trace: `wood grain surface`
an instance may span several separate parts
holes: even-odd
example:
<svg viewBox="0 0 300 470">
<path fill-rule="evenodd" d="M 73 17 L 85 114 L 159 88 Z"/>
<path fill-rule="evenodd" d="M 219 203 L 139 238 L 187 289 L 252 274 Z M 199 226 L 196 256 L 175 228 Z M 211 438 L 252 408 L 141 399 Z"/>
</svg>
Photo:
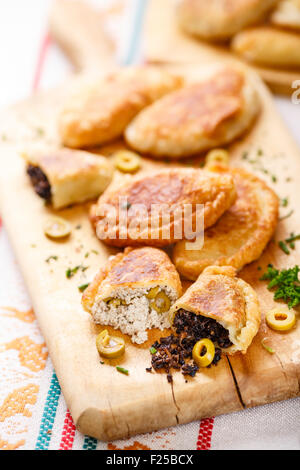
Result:
<svg viewBox="0 0 300 470">
<path fill-rule="evenodd" d="M 91 72 L 104 70 L 115 63 L 114 54 L 115 45 L 106 30 L 104 13 L 96 9 L 87 3 L 81 0 L 55 0 L 52 5 L 49 15 L 49 30 L 52 38 L 58 43 L 77 71 L 85 70 L 87 72 Z"/>
<path fill-rule="evenodd" d="M 175 13 L 175 0 L 149 0 L 146 13 L 145 26 L 145 37 L 144 41 L 145 57 L 148 62 L 171 63 L 188 63 L 203 64 L 210 63 L 217 60 L 227 60 L 242 61 L 237 57 L 230 52 L 228 47 L 214 45 L 188 35 L 181 31 L 177 24 Z M 275 93 L 279 93 L 291 95 L 293 92 L 292 83 L 300 78 L 300 70 L 288 70 L 259 67 L 252 66 Z"/>
<path fill-rule="evenodd" d="M 71 238 L 64 242 L 53 242 L 45 237 L 43 231 L 43 219 L 52 212 L 33 191 L 25 174 L 24 163 L 19 153 L 32 147 L 45 147 L 59 144 L 56 126 L 56 120 L 61 104 L 72 87 L 71 81 L 60 88 L 34 97 L 9 109 L 0 116 L 0 158 L 2 170 L 0 174 L 0 212 L 25 279 L 41 329 L 46 341 L 61 387 L 75 423 L 80 431 L 102 440 L 112 440 L 234 411 L 300 395 L 300 326 L 287 334 L 276 333 L 268 329 L 263 321 L 261 328 L 246 356 L 237 355 L 228 359 L 224 356 L 218 366 L 203 370 L 193 379 L 186 380 L 179 372 L 174 373 L 174 385 L 168 384 L 165 373 L 146 373 L 145 368 L 150 366 L 149 345 L 161 332 L 151 332 L 148 343 L 141 346 L 134 345 L 126 337 L 126 354 L 118 364 L 129 370 L 129 376 L 118 373 L 115 368 L 117 362 L 101 364 L 95 345 L 96 334 L 102 328 L 94 326 L 90 317 L 81 307 L 81 295 L 77 287 L 90 281 L 99 269 L 116 250 L 108 248 L 96 239 L 87 217 L 88 204 L 63 210 L 58 213 L 69 220 L 73 228 Z M 274 307 L 273 294 L 259 278 L 270 262 L 280 269 L 299 264 L 300 243 L 289 257 L 278 248 L 277 242 L 299 229 L 299 187 L 300 153 L 277 113 L 270 93 L 256 74 L 249 72 L 259 91 L 263 104 L 263 110 L 254 128 L 241 140 L 231 146 L 231 165 L 242 166 L 266 180 L 274 189 L 280 198 L 288 198 L 289 206 L 281 209 L 281 217 L 294 210 L 291 216 L 280 222 L 274 238 L 260 260 L 246 267 L 240 274 L 258 291 L 263 317 L 267 310 Z M 198 80 L 208 71 L 200 66 L 174 66 L 168 68 L 184 75 L 189 80 Z M 89 268 L 83 272 L 79 270 L 72 279 L 67 279 L 66 270 L 79 264 Z M 94 151 L 110 155 L 114 149 L 124 146 L 121 141 Z M 158 164 L 144 158 L 142 171 L 147 173 Z M 261 345 L 262 338 L 276 351 L 272 356 Z M 203 155 L 185 164 L 199 166 Z M 57 260 L 47 261 L 50 256 L 58 256 Z M 124 176 L 117 174 L 115 184 Z"/>
</svg>

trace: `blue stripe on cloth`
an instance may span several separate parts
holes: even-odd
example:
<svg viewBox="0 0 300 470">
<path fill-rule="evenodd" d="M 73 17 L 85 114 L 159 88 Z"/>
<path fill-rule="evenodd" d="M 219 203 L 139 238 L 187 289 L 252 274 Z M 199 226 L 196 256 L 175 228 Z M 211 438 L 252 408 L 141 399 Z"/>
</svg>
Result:
<svg viewBox="0 0 300 470">
<path fill-rule="evenodd" d="M 133 32 L 128 49 L 127 57 L 125 59 L 123 65 L 130 65 L 134 63 L 136 54 L 138 49 L 138 44 L 140 39 L 144 15 L 147 3 L 148 0 L 137 0 L 136 12 L 134 21 Z"/>
<path fill-rule="evenodd" d="M 47 450 L 49 446 L 51 438 L 51 433 L 54 423 L 56 415 L 59 398 L 61 393 L 61 389 L 57 378 L 55 372 L 53 373 L 45 404 L 38 437 L 37 440 L 35 450 Z"/>
<path fill-rule="evenodd" d="M 95 439 L 88 436 L 85 436 L 84 442 L 83 445 L 83 450 L 96 450 L 97 444 L 98 441 Z"/>
</svg>

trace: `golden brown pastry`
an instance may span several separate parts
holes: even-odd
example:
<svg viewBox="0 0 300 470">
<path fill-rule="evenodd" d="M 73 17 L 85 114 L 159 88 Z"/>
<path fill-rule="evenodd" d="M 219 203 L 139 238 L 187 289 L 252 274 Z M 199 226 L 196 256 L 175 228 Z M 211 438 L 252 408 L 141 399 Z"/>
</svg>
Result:
<svg viewBox="0 0 300 470">
<path fill-rule="evenodd" d="M 62 141 L 64 145 L 75 148 L 86 148 L 106 143 L 122 135 L 123 131 L 136 114 L 145 107 L 169 92 L 179 88 L 182 84 L 182 78 L 173 75 L 161 68 L 146 66 L 125 68 L 93 84 L 82 89 L 78 94 L 73 96 L 65 106 L 59 118 L 59 129 Z"/>
<path fill-rule="evenodd" d="M 131 336 L 133 342 L 142 343 L 148 339 L 147 330 L 154 328 L 164 329 L 170 327 L 168 314 L 171 306 L 181 294 L 182 290 L 179 276 L 174 266 L 165 252 L 155 248 L 145 247 L 137 249 L 126 248 L 124 252 L 116 255 L 96 277 L 83 294 L 82 301 L 83 306 L 93 317 L 95 323 L 112 326 Z"/>
<path fill-rule="evenodd" d="M 23 155 L 27 163 L 27 173 L 29 176 L 36 193 L 47 202 L 52 204 L 53 208 L 58 209 L 74 204 L 79 203 L 96 198 L 105 190 L 112 180 L 113 168 L 110 162 L 104 156 L 98 155 L 97 156 L 87 152 L 68 149 L 54 149 L 38 154 L 27 153 Z"/>
<path fill-rule="evenodd" d="M 208 40 L 225 40 L 231 37 L 239 31 L 248 26 L 256 23 L 264 19 L 269 12 L 278 2 L 278 0 L 183 0 L 179 0 L 177 10 L 177 16 L 179 24 L 186 32 Z"/>
<path fill-rule="evenodd" d="M 272 27 L 265 26 L 245 30 L 237 34 L 233 39 L 231 45 L 233 51 L 251 63 L 273 67 L 284 67 L 289 68 L 300 67 L 300 35 L 293 32 L 280 30 Z"/>
<path fill-rule="evenodd" d="M 170 245 L 177 240 L 194 238 L 197 233 L 203 233 L 203 229 L 214 224 L 219 218 L 234 202 L 236 194 L 232 176 L 228 174 L 219 174 L 198 169 L 184 168 L 175 168 L 152 173 L 148 176 L 133 178 L 118 189 L 108 189 L 99 199 L 97 204 L 92 207 L 90 217 L 99 239 L 109 245 L 118 246 L 139 246 L 143 245 L 162 246 Z"/>
<path fill-rule="evenodd" d="M 187 250 L 185 241 L 177 242 L 173 252 L 173 261 L 180 273 L 188 279 L 195 280 L 206 267 L 212 265 L 228 265 L 240 270 L 245 265 L 259 258 L 273 234 L 278 220 L 278 197 L 264 182 L 252 174 L 240 168 L 230 168 L 229 172 L 233 176 L 237 192 L 237 198 L 235 202 L 216 224 L 205 231 L 203 249 Z M 229 171 L 217 166 L 216 171 Z"/>
<path fill-rule="evenodd" d="M 205 269 L 198 279 L 173 306 L 170 311 L 170 316 L 173 324 L 176 315 L 190 316 L 192 314 L 197 316 L 201 316 L 197 323 L 205 322 L 207 318 L 214 320 L 211 331 L 215 331 L 215 336 L 214 340 L 223 350 L 226 354 L 232 354 L 239 351 L 245 354 L 259 328 L 261 320 L 261 314 L 257 296 L 252 287 L 240 278 L 236 277 L 236 273 L 234 267 L 222 267 L 212 266 Z M 218 323 L 216 328 L 214 323 Z"/>
<path fill-rule="evenodd" d="M 158 158 L 167 157 L 178 159 L 190 156 L 232 141 L 248 129 L 253 122 L 259 110 L 259 99 L 256 91 L 251 83 L 246 79 L 243 72 L 230 68 L 215 72 L 213 76 L 203 82 L 192 84 L 180 90 L 174 92 L 161 99 L 138 114 L 125 131 L 125 137 L 128 143 L 132 148 Z"/>
<path fill-rule="evenodd" d="M 280 26 L 297 30 L 300 30 L 300 0 L 283 0 L 279 2 L 277 7 L 272 14 L 270 19 L 272 23 L 277 26 Z"/>
</svg>

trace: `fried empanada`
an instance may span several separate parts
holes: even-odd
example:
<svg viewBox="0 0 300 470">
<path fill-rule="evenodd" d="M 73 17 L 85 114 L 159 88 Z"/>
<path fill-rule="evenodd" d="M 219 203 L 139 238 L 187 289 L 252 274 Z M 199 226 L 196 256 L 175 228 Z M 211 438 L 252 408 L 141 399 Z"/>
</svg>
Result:
<svg viewBox="0 0 300 470">
<path fill-rule="evenodd" d="M 260 106 L 257 93 L 253 86 L 246 78 L 243 72 L 230 68 L 217 72 L 207 80 L 199 83 L 192 84 L 180 90 L 174 92 L 161 99 L 138 114 L 125 131 L 125 137 L 129 145 L 136 150 L 158 158 L 167 157 L 178 159 L 191 156 L 217 146 L 231 142 L 249 128 L 257 114 Z"/>
<path fill-rule="evenodd" d="M 64 108 L 59 118 L 59 130 L 63 144 L 69 147 L 78 148 L 85 148 L 103 144 L 121 136 L 125 128 L 138 112 L 164 95 L 182 86 L 182 78 L 171 74 L 161 68 L 148 66 L 125 68 L 89 86 L 85 86 L 79 93 L 73 96 Z"/>
<path fill-rule="evenodd" d="M 74 204 L 97 198 L 105 190 L 112 180 L 113 170 L 113 166 L 105 156 L 97 155 L 82 151 L 67 149 L 56 149 L 37 154 L 23 153 L 23 156 L 27 162 L 27 173 L 29 176 L 36 193 L 47 202 L 52 204 L 54 209 L 59 209 Z"/>
<path fill-rule="evenodd" d="M 297 30 L 300 30 L 300 0 L 282 0 L 272 14 L 270 19 L 273 24 L 277 26 L 281 26 Z"/>
<path fill-rule="evenodd" d="M 262 180 L 240 168 L 230 168 L 230 173 L 234 178 L 237 194 L 237 198 L 235 202 L 216 224 L 205 231 L 203 248 L 199 250 L 186 250 L 186 241 L 177 242 L 173 252 L 173 261 L 180 273 L 188 279 L 195 280 L 206 267 L 212 265 L 228 265 L 240 270 L 245 265 L 259 258 L 273 234 L 278 220 L 278 197 Z M 218 171 L 223 171 L 221 166 Z"/>
<path fill-rule="evenodd" d="M 254 24 L 264 19 L 266 15 L 278 2 L 278 0 L 184 0 L 179 0 L 177 10 L 177 15 L 178 21 L 183 30 L 189 33 L 208 40 L 226 40 L 247 26 Z"/>
<path fill-rule="evenodd" d="M 110 261 L 104 270 L 99 273 L 83 294 L 82 303 L 86 311 L 92 314 L 94 322 L 103 325 L 109 325 L 131 336 L 133 342 L 142 343 L 148 339 L 147 330 L 154 328 L 164 329 L 170 327 L 168 314 L 171 306 L 180 296 L 182 292 L 181 282 L 178 273 L 166 253 L 156 248 L 145 247 L 137 249 L 126 248 L 124 252 L 117 255 Z"/>
<path fill-rule="evenodd" d="M 281 30 L 267 26 L 263 26 L 245 30 L 237 34 L 233 39 L 231 45 L 233 51 L 241 56 L 249 62 L 259 65 L 273 67 L 294 68 L 300 67 L 300 35 L 294 32 Z"/>
<path fill-rule="evenodd" d="M 90 218 L 99 239 L 109 245 L 122 247 L 147 245 L 154 246 L 166 246 L 184 238 L 194 238 L 196 233 L 203 233 L 203 229 L 213 225 L 226 210 L 231 206 L 235 199 L 236 193 L 232 176 L 228 174 L 219 174 L 198 169 L 182 168 L 176 168 L 156 172 L 148 176 L 133 178 L 130 182 L 115 190 L 108 190 L 99 198 L 98 203 L 91 208 Z"/>
<path fill-rule="evenodd" d="M 172 324 L 179 322 L 189 321 L 193 321 L 193 317 L 197 316 L 197 328 L 207 328 L 207 319 L 211 319 L 209 327 L 210 339 L 216 343 L 226 354 L 233 354 L 239 351 L 245 354 L 259 328 L 261 320 L 261 314 L 258 299 L 256 293 L 251 286 L 241 279 L 236 276 L 236 270 L 232 267 L 222 267 L 212 266 L 205 269 L 198 279 L 173 306 L 170 311 L 170 317 Z M 180 317 L 176 319 L 179 314 Z"/>
</svg>

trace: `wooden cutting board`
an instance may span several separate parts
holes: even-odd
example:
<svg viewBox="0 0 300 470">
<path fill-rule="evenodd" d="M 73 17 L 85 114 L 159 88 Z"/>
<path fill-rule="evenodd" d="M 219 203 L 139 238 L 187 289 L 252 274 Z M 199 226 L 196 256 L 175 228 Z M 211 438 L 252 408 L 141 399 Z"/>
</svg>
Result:
<svg viewBox="0 0 300 470">
<path fill-rule="evenodd" d="M 230 52 L 228 47 L 223 47 L 210 44 L 188 35 L 181 31 L 177 24 L 175 13 L 175 0 L 149 0 L 146 13 L 144 39 L 144 49 L 145 57 L 148 62 L 171 63 L 190 63 L 203 64 L 210 63 L 217 60 L 227 60 L 239 62 L 242 60 Z M 300 79 L 300 70 L 286 70 L 258 67 L 252 66 L 275 93 L 281 93 L 290 95 L 295 91 L 292 87 L 293 82 Z"/>
<path fill-rule="evenodd" d="M 103 440 L 112 440 L 234 411 L 300 395 L 300 321 L 297 328 L 287 334 L 276 333 L 268 329 L 263 322 L 260 330 L 246 356 L 223 357 L 218 366 L 203 370 L 193 379 L 185 380 L 181 373 L 175 372 L 173 386 L 168 383 L 164 373 L 146 373 L 145 368 L 150 366 L 149 345 L 161 333 L 151 332 L 149 343 L 139 346 L 133 345 L 127 337 L 126 355 L 118 364 L 129 370 L 129 376 L 118 373 L 115 367 L 117 362 L 101 364 L 95 345 L 95 335 L 101 328 L 94 326 L 89 315 L 81 307 L 81 295 L 77 287 L 91 280 L 97 271 L 116 250 L 108 248 L 96 239 L 87 217 L 88 205 L 77 206 L 58 213 L 69 220 L 73 228 L 69 241 L 57 243 L 46 238 L 43 233 L 43 220 L 51 212 L 34 193 L 25 174 L 23 161 L 18 153 L 30 146 L 51 145 L 58 143 L 56 127 L 57 113 L 71 86 L 69 82 L 60 88 L 34 97 L 9 109 L 0 115 L 0 160 L 2 169 L 0 175 L 0 212 L 25 279 L 39 324 L 46 341 L 63 393 L 76 425 L 81 432 Z M 270 94 L 259 78 L 252 75 L 263 101 L 263 110 L 253 130 L 242 140 L 231 146 L 232 165 L 242 166 L 264 178 L 275 190 L 280 198 L 288 198 L 289 206 L 281 209 L 283 216 L 294 210 L 290 217 L 279 223 L 274 239 L 278 241 L 299 230 L 299 187 L 300 153 L 277 113 Z M 270 262 L 279 268 L 290 267 L 300 262 L 300 245 L 287 257 L 273 240 L 259 261 L 245 268 L 240 275 L 258 291 L 263 317 L 267 310 L 274 307 L 273 295 L 259 278 Z M 186 66 L 182 67 L 175 66 L 170 68 L 185 75 L 189 80 L 196 80 L 203 76 L 203 68 Z M 89 268 L 84 272 L 80 271 L 71 279 L 66 278 L 66 269 L 79 265 Z M 120 142 L 99 150 L 108 155 L 116 148 L 123 146 Z M 272 356 L 260 345 L 263 338 L 276 352 Z M 142 171 L 148 172 L 155 164 L 145 158 Z M 201 157 L 187 164 L 199 165 Z M 52 256 L 58 256 L 57 261 L 48 259 Z"/>
</svg>

